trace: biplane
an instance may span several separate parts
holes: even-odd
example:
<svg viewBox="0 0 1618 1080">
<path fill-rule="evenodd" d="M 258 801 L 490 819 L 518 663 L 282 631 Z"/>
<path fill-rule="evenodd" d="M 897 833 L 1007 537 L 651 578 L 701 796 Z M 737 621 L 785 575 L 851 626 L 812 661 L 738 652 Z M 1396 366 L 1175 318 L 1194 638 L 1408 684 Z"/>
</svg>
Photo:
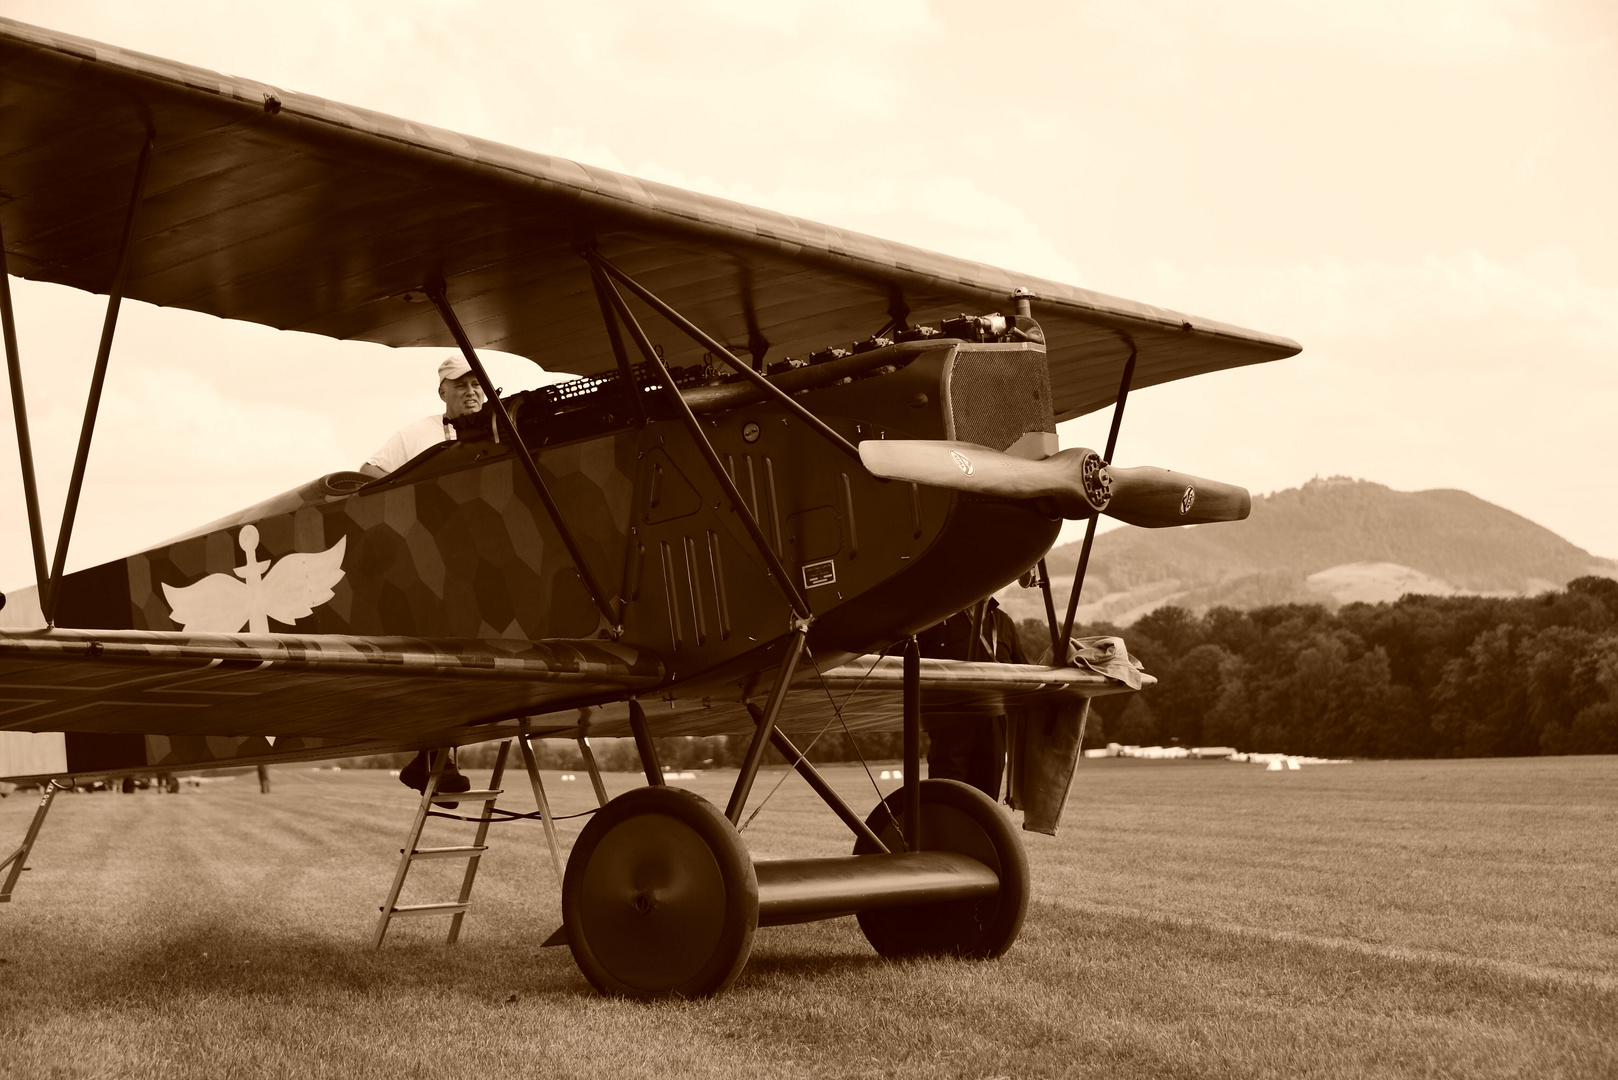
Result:
<svg viewBox="0 0 1618 1080">
<path fill-rule="evenodd" d="M 1072 658 L 1072 608 L 1058 621 L 1041 560 L 1065 522 L 1109 516 L 1153 528 L 1239 519 L 1248 513 L 1245 490 L 1163 469 L 1111 462 L 1129 391 L 1296 353 L 1295 342 L 713 198 L 0 19 L 0 306 L 24 498 L 36 583 L 6 593 L 0 618 L 0 775 L 41 782 L 451 747 L 505 737 L 635 736 L 649 782 L 599 808 L 571 850 L 562 884 L 563 933 L 584 974 L 600 991 L 638 996 L 714 994 L 744 967 L 756 927 L 854 914 L 879 953 L 998 957 L 1015 941 L 1026 909 L 1028 862 L 1008 813 L 972 787 L 919 776 L 920 713 L 943 702 L 1069 726 L 1093 696 L 1130 692 L 1143 678 Z M 455 350 L 479 377 L 489 401 L 447 440 L 382 478 L 335 471 L 146 551 L 68 574 L 64 567 L 123 298 L 338 338 Z M 7 274 L 107 295 L 106 314 L 59 534 L 47 558 Z M 1031 572 L 1046 591 L 1053 653 L 1044 665 L 922 659 L 913 635 Z M 736 829 L 769 746 L 799 770 L 853 834 L 848 857 L 754 861 Z M 798 749 L 827 724 L 826 693 L 859 691 L 850 729 L 904 732 L 903 785 L 866 816 L 845 804 Z M 746 738 L 748 749 L 725 809 L 662 782 L 655 737 L 721 733 Z M 500 398 L 478 351 L 512 352 L 579 378 Z M 1023 742 L 1028 769 L 1066 795 L 1077 742 Z M 1112 406 L 1113 424 L 1105 451 L 1058 447 L 1057 422 Z M 50 787 L 3 889 L 8 895 L 48 804 Z"/>
</svg>

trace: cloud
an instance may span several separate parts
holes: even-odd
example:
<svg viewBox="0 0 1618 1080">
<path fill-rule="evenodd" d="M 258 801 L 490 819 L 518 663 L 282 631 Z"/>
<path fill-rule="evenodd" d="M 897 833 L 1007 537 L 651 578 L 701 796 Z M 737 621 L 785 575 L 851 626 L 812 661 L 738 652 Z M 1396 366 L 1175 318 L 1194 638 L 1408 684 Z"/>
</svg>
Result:
<svg viewBox="0 0 1618 1080">
<path fill-rule="evenodd" d="M 87 36 L 830 223 L 1296 337 L 1307 351 L 1297 359 L 1152 390 L 1132 402 L 1121 449 L 1127 462 L 1155 461 L 1268 489 L 1339 471 L 1408 486 L 1467 486 L 1607 554 L 1618 553 L 1612 510 L 1589 492 L 1612 456 L 1614 321 L 1612 17 L 1606 5 L 1543 5 L 1515 0 L 1375 0 L 1340 5 L 1284 0 L 1028 2 L 1001 19 L 949 0 L 868 5 L 829 0 L 511 4 L 446 0 L 322 5 L 290 0 L 269 20 L 193 0 L 142 6 L 103 0 L 7 0 L 6 13 Z M 303 411 L 327 414 L 340 468 L 434 403 L 417 379 L 431 359 L 175 319 L 149 324 L 127 305 L 109 392 L 156 410 L 169 397 L 237 419 L 298 427 Z M 24 353 L 41 418 L 57 395 L 69 420 L 41 457 L 64 479 L 100 309 L 94 298 L 72 321 L 42 321 Z M 145 515 L 178 499 L 232 508 L 308 477 L 254 472 L 230 488 L 202 451 L 173 450 L 168 492 L 130 466 L 128 490 L 146 492 Z M 192 378 L 220 399 L 211 404 L 185 387 L 125 381 L 140 367 Z M 168 433 L 175 446 L 204 447 L 231 434 L 185 420 Z M 80 382 L 52 384 L 36 358 L 62 354 Z M 283 455 L 306 470 L 327 433 Z M 92 468 L 116 463 L 98 440 Z M 495 372 L 509 388 L 530 368 Z M 1084 442 L 1105 442 L 1105 414 Z"/>
<path fill-rule="evenodd" d="M 114 461 L 124 449 L 140 452 L 140 471 L 167 475 L 182 471 L 199 481 L 236 480 L 264 470 L 306 477 L 329 471 L 332 462 L 344 459 L 336 436 L 334 418 L 329 412 L 227 396 L 211 383 L 198 380 L 191 372 L 166 368 L 143 368 L 128 372 L 103 406 L 97 435 Z M 116 467 L 109 462 L 102 471 Z"/>
<path fill-rule="evenodd" d="M 354 468 L 399 426 L 442 407 L 434 393 L 436 366 L 449 349 L 391 349 L 363 342 L 340 341 L 125 301 L 115 338 L 68 564 L 73 569 L 127 553 L 333 471 Z M 105 299 L 73 290 L 16 279 L 12 280 L 32 444 L 49 548 L 54 542 L 79 434 Z M 0 589 L 33 575 L 8 388 L 0 379 L 0 411 L 6 429 L 0 443 L 0 510 L 12 528 L 0 529 Z M 482 356 L 494 380 L 509 392 L 546 382 L 552 377 L 524 358 L 490 352 Z"/>
<path fill-rule="evenodd" d="M 1540 27 L 1546 12 L 1531 0 L 1356 0 L 1352 3 L 1320 3 L 1315 0 L 1230 0 L 1213 6 L 1192 0 L 1165 0 L 1144 4 L 1126 0 L 1103 0 L 1078 6 L 1075 18 L 1107 32 L 1158 41 L 1159 46 L 1198 39 L 1214 53 L 1217 45 L 1302 46 L 1367 57 L 1378 56 L 1425 64 L 1471 62 L 1543 53 L 1552 48 L 1551 37 Z"/>
<path fill-rule="evenodd" d="M 332 413 L 232 396 L 185 370 L 143 367 L 121 372 L 109 382 L 100 410 L 70 552 L 69 569 L 120 555 L 333 470 L 353 466 L 339 447 Z M 48 549 L 53 548 L 84 402 L 75 395 L 36 395 L 31 420 Z M 13 471 L 0 486 L 0 497 L 18 528 L 6 530 L 0 562 L 8 571 L 5 581 L 27 572 L 27 537 L 21 507 L 20 479 Z"/>
<path fill-rule="evenodd" d="M 1571 250 L 1551 246 L 1509 262 L 1473 250 L 1428 256 L 1407 264 L 1327 258 L 1288 265 L 1208 265 L 1192 270 L 1162 258 L 1149 261 L 1153 291 L 1198 310 L 1220 313 L 1217 317 L 1250 322 L 1317 343 L 1345 339 L 1381 347 L 1365 360 L 1376 364 L 1378 355 L 1394 363 L 1404 350 L 1386 347 L 1413 340 L 1444 339 L 1451 347 L 1427 357 L 1422 367 L 1476 369 L 1478 354 L 1491 355 L 1507 350 L 1533 349 L 1535 354 L 1618 350 L 1618 290 L 1582 277 Z M 1537 365 L 1556 359 L 1538 356 Z"/>
<path fill-rule="evenodd" d="M 1363 55 L 1379 53 L 1422 63 L 1472 61 L 1543 52 L 1550 46 L 1536 24 L 1539 6 L 1529 0 L 1360 0 L 1345 4 L 1321 4 L 1303 0 L 1248 0 L 1223 9 L 1224 22 L 1234 35 L 1264 41 L 1311 39 L 1330 43 L 1343 51 Z"/>
</svg>

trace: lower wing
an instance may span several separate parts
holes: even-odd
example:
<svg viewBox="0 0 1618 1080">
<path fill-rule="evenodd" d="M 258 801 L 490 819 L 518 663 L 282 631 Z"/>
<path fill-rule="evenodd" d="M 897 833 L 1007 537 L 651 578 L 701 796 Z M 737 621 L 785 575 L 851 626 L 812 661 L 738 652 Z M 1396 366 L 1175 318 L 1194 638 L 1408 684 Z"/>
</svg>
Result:
<svg viewBox="0 0 1618 1080">
<path fill-rule="evenodd" d="M 920 677 L 923 718 L 943 715 L 987 718 L 1022 708 L 1131 692 L 1137 688 L 1124 680 L 1088 668 L 922 659 Z M 902 658 L 863 656 L 823 673 L 800 674 L 782 707 L 778 725 L 794 739 L 811 738 L 828 729 L 855 732 L 898 731 L 902 729 Z M 640 699 L 653 736 L 750 734 L 755 726 L 751 715 L 739 701 L 659 697 Z M 631 734 L 627 703 L 618 701 L 578 710 L 577 714 L 554 718 L 534 717 L 532 731 L 554 737 L 617 737 Z M 1133 679 L 1143 687 L 1156 683 L 1152 676 L 1139 673 Z M 761 706 L 770 686 L 763 685 L 753 698 Z"/>
<path fill-rule="evenodd" d="M 662 686 L 665 668 L 651 652 L 595 639 L 511 642 L 279 635 L 60 630 L 0 633 L 0 779 L 148 771 L 324 759 L 484 741 L 525 731 L 541 737 L 629 736 L 628 699 Z M 921 679 L 923 714 L 989 717 L 1022 707 L 1131 692 L 1130 683 L 1092 669 L 922 659 Z M 902 727 L 902 659 L 867 655 L 830 670 L 801 675 L 785 700 L 778 725 L 791 736 L 810 738 L 832 727 L 852 732 L 895 731 Z M 755 724 L 741 699 L 679 697 L 676 691 L 640 698 L 654 736 L 751 734 Z"/>
<path fill-rule="evenodd" d="M 342 636 L 236 635 L 58 629 L 0 633 L 0 776 L 34 776 L 181 768 L 208 764 L 317 759 L 497 737 L 501 720 L 548 713 L 649 690 L 665 681 L 663 663 L 652 652 L 592 639 L 537 642 L 457 641 Z"/>
</svg>

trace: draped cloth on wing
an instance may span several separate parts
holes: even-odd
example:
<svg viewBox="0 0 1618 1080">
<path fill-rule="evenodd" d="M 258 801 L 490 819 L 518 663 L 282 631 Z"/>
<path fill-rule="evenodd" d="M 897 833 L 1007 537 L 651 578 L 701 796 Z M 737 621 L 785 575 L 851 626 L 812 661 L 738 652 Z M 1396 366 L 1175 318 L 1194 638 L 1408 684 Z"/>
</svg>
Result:
<svg viewBox="0 0 1618 1080">
<path fill-rule="evenodd" d="M 1077 701 L 1035 706 L 1012 706 L 1008 711 L 1009 722 L 1010 776 L 1007 800 L 1010 807 L 1024 811 L 1023 829 L 1055 836 L 1076 769 L 1090 703 L 1088 698 Z M 1138 690 L 1141 686 L 1141 665 L 1129 655 L 1122 639 L 1115 637 L 1069 639 L 1065 665 L 1088 669 L 1122 682 Z"/>
</svg>

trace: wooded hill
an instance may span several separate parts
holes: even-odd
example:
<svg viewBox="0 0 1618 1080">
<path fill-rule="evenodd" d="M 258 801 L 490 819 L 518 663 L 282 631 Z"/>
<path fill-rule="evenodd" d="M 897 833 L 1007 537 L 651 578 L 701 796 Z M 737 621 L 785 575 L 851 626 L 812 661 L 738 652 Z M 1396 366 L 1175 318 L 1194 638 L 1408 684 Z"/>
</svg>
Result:
<svg viewBox="0 0 1618 1080">
<path fill-rule="evenodd" d="M 1354 601 L 1393 601 L 1403 594 L 1512 596 L 1545 592 L 1584 575 L 1618 577 L 1618 561 L 1596 557 L 1519 515 L 1458 490 L 1399 492 L 1373 482 L 1336 477 L 1255 498 L 1248 521 L 1159 530 L 1125 526 L 1097 536 L 1078 615 L 1082 622 L 1106 621 L 1125 627 L 1151 610 L 1170 604 L 1198 613 L 1219 605 L 1242 609 L 1285 603 L 1317 603 L 1332 608 Z M 1080 543 L 1055 547 L 1046 560 L 1062 607 L 1079 556 Z M 1039 592 L 1013 587 L 1000 593 L 1001 603 L 1014 618 L 1044 617 Z"/>
</svg>

